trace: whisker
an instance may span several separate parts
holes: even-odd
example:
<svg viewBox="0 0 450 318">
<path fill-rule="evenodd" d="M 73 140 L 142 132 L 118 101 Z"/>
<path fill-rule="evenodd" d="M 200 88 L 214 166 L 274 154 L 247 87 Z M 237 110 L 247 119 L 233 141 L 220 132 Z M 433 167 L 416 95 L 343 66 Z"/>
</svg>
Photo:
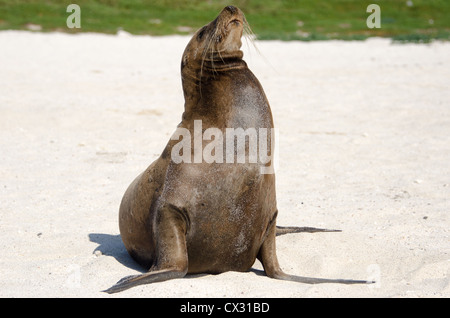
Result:
<svg viewBox="0 0 450 318">
<path fill-rule="evenodd" d="M 204 64 L 208 54 L 208 52 L 214 40 L 214 35 L 209 35 L 209 37 L 205 40 L 206 44 L 204 49 L 202 53 L 202 60 L 200 70 L 200 83 L 199 87 L 200 91 L 200 96 L 201 94 L 201 86 L 203 74 L 203 70 Z"/>
<path fill-rule="evenodd" d="M 252 30 L 248 22 L 244 18 L 244 35 L 246 39 L 247 44 L 248 46 L 248 41 L 249 39 L 259 56 L 261 56 L 266 63 L 267 64 L 276 72 L 278 73 L 278 71 L 270 62 L 261 52 L 256 44 L 256 41 L 257 37 L 253 31 Z"/>
<path fill-rule="evenodd" d="M 246 40 L 247 46 L 249 46 L 248 43 L 248 41 L 250 41 L 258 54 L 261 55 L 262 55 L 257 46 L 255 42 L 256 38 L 256 36 L 252 30 L 248 22 L 244 18 L 244 24 L 243 22 L 244 30 L 244 36 Z"/>
</svg>

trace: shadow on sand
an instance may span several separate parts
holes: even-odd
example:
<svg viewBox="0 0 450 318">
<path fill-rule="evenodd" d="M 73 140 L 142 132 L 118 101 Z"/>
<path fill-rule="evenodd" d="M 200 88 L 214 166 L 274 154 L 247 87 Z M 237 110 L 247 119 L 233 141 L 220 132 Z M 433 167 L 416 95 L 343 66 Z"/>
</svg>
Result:
<svg viewBox="0 0 450 318">
<path fill-rule="evenodd" d="M 117 261 L 127 267 L 141 272 L 145 272 L 146 270 L 133 260 L 125 248 L 120 235 L 113 235 L 97 233 L 91 233 L 87 236 L 89 236 L 90 241 L 100 245 L 92 252 L 100 251 L 103 255 L 110 256 L 114 257 Z"/>
<path fill-rule="evenodd" d="M 118 262 L 127 267 L 131 269 L 145 273 L 147 270 L 134 261 L 128 253 L 123 243 L 120 235 L 113 235 L 97 233 L 90 233 L 89 236 L 90 241 L 100 245 L 92 252 L 99 251 L 104 255 L 114 257 Z M 248 271 L 258 276 L 266 276 L 265 271 L 258 269 L 252 268 Z M 187 278 L 191 278 L 193 279 L 206 276 L 211 274 L 203 273 L 197 274 L 189 274 L 184 277 Z"/>
</svg>

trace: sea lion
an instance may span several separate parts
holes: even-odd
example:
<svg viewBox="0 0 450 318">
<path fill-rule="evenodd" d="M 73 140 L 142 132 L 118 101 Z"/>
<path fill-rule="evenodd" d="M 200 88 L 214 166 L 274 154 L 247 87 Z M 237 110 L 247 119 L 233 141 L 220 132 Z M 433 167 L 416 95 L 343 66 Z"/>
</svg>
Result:
<svg viewBox="0 0 450 318">
<path fill-rule="evenodd" d="M 181 70 L 185 107 L 181 123 L 159 158 L 134 180 L 124 194 L 119 210 L 119 224 L 122 240 L 132 258 L 149 270 L 144 274 L 125 277 L 105 292 L 111 293 L 118 292 L 137 285 L 158 282 L 183 277 L 189 273 L 220 273 L 228 271 L 248 271 L 257 259 L 261 261 L 266 275 L 273 278 L 306 283 L 368 283 L 363 281 L 300 277 L 286 274 L 281 270 L 276 256 L 275 239 L 277 234 L 301 232 L 328 231 L 314 228 L 276 228 L 277 209 L 275 190 L 275 174 L 270 172 L 272 161 L 251 160 L 251 153 L 246 153 L 245 160 L 226 160 L 238 155 L 237 145 L 231 150 L 224 146 L 215 147 L 215 161 L 209 162 L 195 154 L 196 145 L 205 149 L 209 140 L 220 141 L 219 132 L 224 134 L 232 127 L 248 133 L 252 128 L 258 137 L 272 146 L 274 142 L 272 133 L 261 134 L 265 129 L 273 129 L 273 121 L 269 103 L 261 85 L 242 58 L 241 43 L 244 27 L 248 25 L 241 10 L 232 6 L 226 6 L 215 20 L 198 30 L 187 45 L 182 58 Z M 201 123 L 200 133 L 205 134 L 210 128 L 217 132 L 192 143 L 188 140 L 184 149 L 179 148 L 181 132 L 187 132 L 184 136 L 195 136 L 197 123 Z M 250 136 L 244 150 L 250 151 Z M 187 160 L 174 160 L 175 155 Z"/>
</svg>

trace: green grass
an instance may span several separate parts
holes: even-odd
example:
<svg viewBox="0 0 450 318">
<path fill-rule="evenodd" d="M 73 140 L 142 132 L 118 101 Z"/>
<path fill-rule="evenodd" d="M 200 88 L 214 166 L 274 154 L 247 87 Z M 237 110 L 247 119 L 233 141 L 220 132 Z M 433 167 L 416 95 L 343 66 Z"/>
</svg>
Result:
<svg viewBox="0 0 450 318">
<path fill-rule="evenodd" d="M 31 0 L 0 0 L 0 30 L 13 29 L 27 29 L 27 24 L 41 25 L 42 31 L 89 32 L 115 33 L 121 29 L 134 34 L 143 34 L 160 35 L 189 33 L 184 26 L 195 30 L 214 19 L 223 7 L 230 4 L 240 7 L 244 12 L 255 34 L 261 39 L 302 40 L 315 40 L 336 39 L 359 40 L 374 36 L 389 37 L 401 42 L 427 42 L 433 39 L 450 40 L 450 0 L 412 0 L 413 6 L 408 6 L 406 0 L 289 0 L 285 1 L 267 0 L 254 1 L 246 0 L 226 1 L 200 0 L 178 0 L 174 1 L 162 0 L 99 0 L 93 1 L 81 0 L 43 1 Z M 66 25 L 66 20 L 70 13 L 65 12 L 69 3 L 77 3 L 81 8 L 81 29 L 69 29 Z M 366 24 L 366 20 L 370 13 L 366 13 L 366 8 L 371 3 L 377 3 L 381 9 L 381 29 L 369 29 Z"/>
</svg>

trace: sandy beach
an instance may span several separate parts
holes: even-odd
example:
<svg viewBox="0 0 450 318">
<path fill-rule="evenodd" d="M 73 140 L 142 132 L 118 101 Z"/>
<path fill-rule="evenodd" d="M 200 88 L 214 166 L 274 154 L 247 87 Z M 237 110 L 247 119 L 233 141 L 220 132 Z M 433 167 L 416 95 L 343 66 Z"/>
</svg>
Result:
<svg viewBox="0 0 450 318">
<path fill-rule="evenodd" d="M 20 31 L 1 31 L 0 39 L 0 297 L 450 297 L 450 43 L 414 44 L 393 44 L 388 39 L 371 39 L 364 41 L 288 42 L 272 41 L 256 42 L 259 52 L 244 42 L 244 58 L 263 86 L 272 108 L 275 125 L 279 130 L 279 160 L 277 172 L 278 225 L 309 226 L 343 230 L 336 233 L 294 234 L 277 237 L 278 260 L 286 272 L 295 275 L 332 278 L 375 279 L 377 283 L 369 286 L 328 284 L 310 285 L 274 280 L 264 276 L 259 261 L 249 273 L 228 272 L 218 275 L 200 275 L 134 288 L 112 296 L 101 292 L 123 277 L 144 271 L 128 255 L 121 241 L 118 226 L 118 209 L 122 195 L 132 180 L 158 157 L 180 121 L 184 106 L 180 74 L 181 55 L 190 37 L 182 36 L 155 37 L 145 36 L 88 34 L 39 33 Z"/>
</svg>

